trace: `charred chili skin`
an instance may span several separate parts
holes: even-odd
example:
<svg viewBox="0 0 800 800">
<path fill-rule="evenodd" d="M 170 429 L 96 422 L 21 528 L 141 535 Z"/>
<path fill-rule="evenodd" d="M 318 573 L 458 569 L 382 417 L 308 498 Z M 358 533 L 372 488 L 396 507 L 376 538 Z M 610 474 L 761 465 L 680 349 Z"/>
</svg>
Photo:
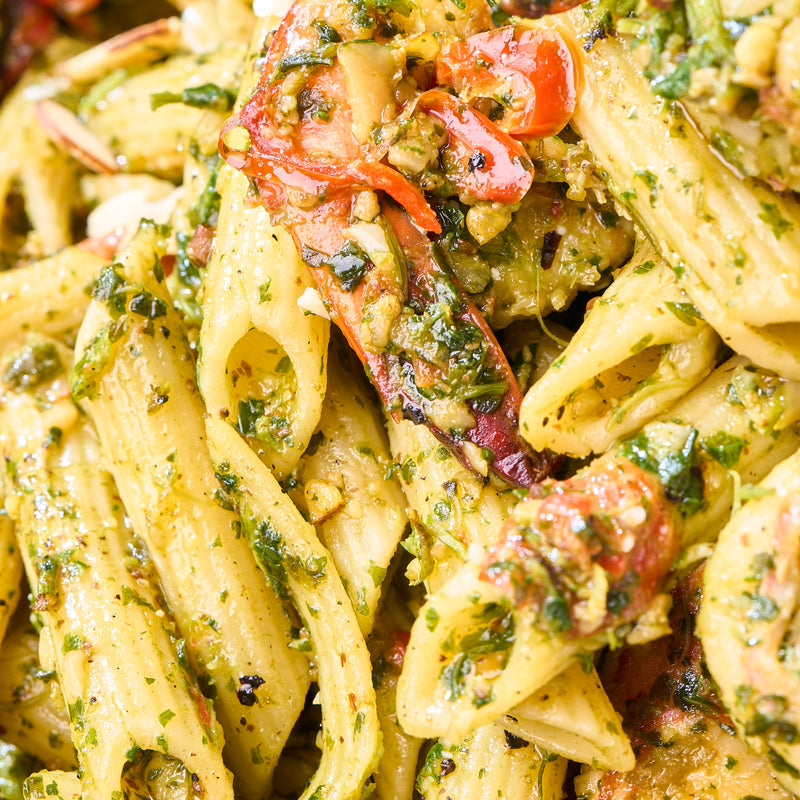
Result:
<svg viewBox="0 0 800 800">
<path fill-rule="evenodd" d="M 447 148 L 455 153 L 455 159 L 461 167 L 455 175 L 454 182 L 458 189 L 482 200 L 511 204 L 520 202 L 533 182 L 532 166 L 521 144 L 496 126 L 482 114 L 458 98 L 438 89 L 432 89 L 423 93 L 417 100 L 417 107 L 441 122 L 448 134 Z"/>
<path fill-rule="evenodd" d="M 355 141 L 346 85 L 333 48 L 326 50 L 319 33 L 319 19 L 343 42 L 364 37 L 364 30 L 356 29 L 347 3 L 300 0 L 293 5 L 270 43 L 258 86 L 242 109 L 224 126 L 219 149 L 228 163 L 254 178 L 262 203 L 289 229 L 333 318 L 362 362 L 383 402 L 392 415 L 423 423 L 469 467 L 475 469 L 478 457 L 501 478 L 513 485 L 529 487 L 552 471 L 556 459 L 532 452 L 517 430 L 521 393 L 507 361 L 485 320 L 445 267 L 427 233 L 441 232 L 439 219 L 417 186 L 382 160 L 386 152 Z M 454 186 L 481 200 L 514 204 L 522 198 L 532 183 L 530 164 L 521 144 L 463 101 L 439 89 L 427 89 L 397 113 L 410 114 L 413 108 L 436 119 L 447 132 L 446 155 L 456 166 Z M 376 298 L 383 294 L 397 298 L 393 312 L 421 316 L 438 301 L 430 286 L 448 283 L 454 298 L 444 311 L 456 333 L 472 336 L 482 358 L 479 368 L 452 372 L 452 357 L 426 362 L 394 339 L 365 333 L 365 317 Z M 343 232 L 353 224 L 353 207 L 358 191 L 369 188 L 393 199 L 401 209 L 382 199 L 383 217 L 405 255 L 407 279 L 399 281 L 366 263 L 361 278 L 344 283 L 331 267 L 331 260 L 353 241 Z M 324 95 L 332 110 L 322 118 L 302 113 L 286 114 L 280 100 L 287 62 L 316 48 L 320 58 L 303 67 L 303 91 Z M 429 402 L 452 401 L 460 407 L 455 420 L 446 414 L 432 421 Z M 250 143 L 240 149 L 233 134 L 235 128 L 245 128 Z M 477 382 L 465 392 L 461 378 Z M 384 335 L 395 318 L 387 313 Z"/>
<path fill-rule="evenodd" d="M 477 423 L 465 433 L 466 439 L 480 448 L 487 448 L 493 455 L 491 470 L 515 486 L 529 487 L 547 477 L 562 461 L 552 454 L 534 453 L 519 434 L 519 410 L 522 398 L 520 389 L 511 368 L 485 319 L 464 291 L 459 291 L 463 310 L 460 319 L 478 327 L 490 345 L 490 368 L 496 370 L 506 383 L 507 388 L 497 409 L 488 414 L 472 404 L 471 410 Z M 384 207 L 384 214 L 391 225 L 406 255 L 409 274 L 409 290 L 412 299 L 421 304 L 426 301 L 420 290 L 426 279 L 444 273 L 440 259 L 436 257 L 435 245 L 415 228 L 406 214 L 394 207 Z M 446 433 L 432 426 L 432 431 L 443 443 L 460 452 L 463 444 Z"/>
<path fill-rule="evenodd" d="M 634 621 L 655 598 L 680 549 L 680 539 L 675 514 L 656 477 L 619 455 L 563 481 L 546 480 L 537 488 L 539 496 L 518 505 L 504 526 L 497 541 L 487 551 L 480 578 L 503 589 L 517 607 L 531 609 L 537 614 L 537 626 L 573 637 L 590 635 Z M 598 581 L 598 567 L 607 583 L 604 608 L 591 610 L 590 590 Z"/>
<path fill-rule="evenodd" d="M 351 197 L 346 193 L 339 193 L 335 198 L 311 211 L 292 210 L 290 228 L 301 253 L 306 253 L 309 270 L 335 321 L 362 362 L 382 401 L 395 417 L 409 419 L 419 424 L 426 424 L 437 438 L 463 458 L 464 443 L 469 442 L 492 453 L 491 470 L 512 485 L 528 487 L 546 477 L 561 461 L 553 455 L 533 453 L 518 433 L 518 415 L 521 393 L 512 371 L 486 321 L 463 290 L 459 290 L 460 322 L 477 327 L 489 345 L 489 369 L 494 370 L 507 384 L 498 407 L 486 413 L 473 403 L 470 408 L 476 424 L 459 437 L 440 429 L 427 420 L 421 396 L 415 389 L 415 381 L 423 382 L 419 367 L 410 356 L 368 347 L 360 333 L 365 295 L 365 282 L 360 283 L 353 291 L 345 292 L 325 264 L 325 259 L 340 250 L 346 241 L 342 234 L 343 220 L 348 218 Z M 433 301 L 430 286 L 443 279 L 456 283 L 445 271 L 436 255 L 436 246 L 414 224 L 405 211 L 385 202 L 383 213 L 406 256 L 410 302 L 422 309 Z M 315 263 L 308 261 L 309 245 L 313 241 L 316 256 Z"/>
</svg>

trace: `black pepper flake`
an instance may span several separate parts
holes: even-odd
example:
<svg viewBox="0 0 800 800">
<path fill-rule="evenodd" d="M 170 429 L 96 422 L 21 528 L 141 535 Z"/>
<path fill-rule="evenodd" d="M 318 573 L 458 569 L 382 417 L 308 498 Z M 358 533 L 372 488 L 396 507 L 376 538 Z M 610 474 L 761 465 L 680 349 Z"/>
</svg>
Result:
<svg viewBox="0 0 800 800">
<path fill-rule="evenodd" d="M 478 151 L 470 156 L 468 162 L 468 168 L 470 172 L 474 172 L 478 170 L 482 170 L 486 164 L 486 156 L 482 153 Z"/>
<path fill-rule="evenodd" d="M 613 21 L 610 13 L 606 11 L 601 18 L 588 34 L 584 38 L 583 48 L 586 52 L 590 52 L 596 42 L 607 38 L 613 27 Z"/>
<path fill-rule="evenodd" d="M 424 411 L 420 408 L 409 403 L 403 404 L 402 412 L 403 418 L 409 420 L 418 425 L 426 423 L 426 417 Z"/>
<path fill-rule="evenodd" d="M 237 691 L 237 697 L 240 703 L 245 706 L 253 706 L 258 701 L 254 690 L 266 682 L 260 676 L 254 675 L 252 676 L 241 676 L 239 679 L 240 687 Z"/>
<path fill-rule="evenodd" d="M 446 757 L 441 760 L 440 768 L 440 772 L 441 776 L 445 776 L 455 771 L 456 767 L 455 762 L 451 759 Z"/>
<path fill-rule="evenodd" d="M 520 749 L 529 746 L 529 742 L 513 734 L 507 730 L 504 730 L 506 744 L 509 749 Z"/>
</svg>

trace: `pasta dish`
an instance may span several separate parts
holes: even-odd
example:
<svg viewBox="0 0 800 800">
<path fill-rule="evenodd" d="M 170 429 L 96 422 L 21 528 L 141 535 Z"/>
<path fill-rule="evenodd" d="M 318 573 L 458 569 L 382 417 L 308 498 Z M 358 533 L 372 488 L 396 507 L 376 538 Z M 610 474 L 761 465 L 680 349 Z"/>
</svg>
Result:
<svg viewBox="0 0 800 800">
<path fill-rule="evenodd" d="M 0 546 L 0 796 L 9 800 L 443 799 L 780 800 L 800 796 L 800 203 L 800 6 L 796 0 L 589 0 L 293 0 L 182 0 L 131 5 L 78 0 L 22 0 L 2 5 L 0 228 Z"/>
</svg>

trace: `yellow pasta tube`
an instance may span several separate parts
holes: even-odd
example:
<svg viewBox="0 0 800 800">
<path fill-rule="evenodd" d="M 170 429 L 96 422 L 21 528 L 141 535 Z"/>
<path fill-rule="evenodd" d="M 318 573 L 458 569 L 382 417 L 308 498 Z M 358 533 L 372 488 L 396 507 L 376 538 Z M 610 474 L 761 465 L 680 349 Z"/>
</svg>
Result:
<svg viewBox="0 0 800 800">
<path fill-rule="evenodd" d="M 581 457 L 604 452 L 615 440 L 635 430 L 676 401 L 711 371 L 720 346 L 720 340 L 677 284 L 670 268 L 649 243 L 641 242 L 632 260 L 620 273 L 604 295 L 596 301 L 564 352 L 526 394 L 520 410 L 520 429 L 533 448 Z"/>
<path fill-rule="evenodd" d="M 374 792 L 377 800 L 393 800 L 412 797 L 418 765 L 420 749 L 424 743 L 422 739 L 411 735 L 402 727 L 398 718 L 396 704 L 396 690 L 403 657 L 407 633 L 413 620 L 403 581 L 391 580 L 381 600 L 375 628 L 369 643 L 373 667 L 372 671 L 376 697 L 378 718 L 382 735 L 383 751 L 378 767 L 374 775 Z"/>
<path fill-rule="evenodd" d="M 399 722 L 396 712 L 396 691 L 397 675 L 393 673 L 381 677 L 380 683 L 376 689 L 377 708 L 383 743 L 383 753 L 375 777 L 375 795 L 378 800 L 392 800 L 403 797 L 412 798 L 419 752 L 423 741 L 406 733 Z"/>
<path fill-rule="evenodd" d="M 408 512 L 414 531 L 403 545 L 417 557 L 408 570 L 409 577 L 415 584 L 425 579 L 429 588 L 435 589 L 459 568 L 471 544 L 485 546 L 493 540 L 517 499 L 510 490 L 500 490 L 491 484 L 485 485 L 481 477 L 467 469 L 424 427 L 405 420 L 398 422 L 387 416 L 387 424 L 392 453 L 399 466 L 399 474 L 409 507 Z"/>
<path fill-rule="evenodd" d="M 27 81 L 23 81 L 13 91 L 3 104 L 0 114 L 0 140 L 4 142 L 4 157 L 0 166 L 0 201 L 3 207 L 14 182 L 18 181 L 32 229 L 26 244 L 26 251 L 41 256 L 55 251 L 71 243 L 71 214 L 78 196 L 76 163 L 53 144 L 34 116 L 34 103 L 26 98 L 24 88 Z M 3 230 L 5 240 L 12 240 L 10 233 L 7 239 Z"/>
<path fill-rule="evenodd" d="M 162 272 L 152 273 L 167 245 L 162 230 L 145 223 L 119 261 L 103 272 L 95 289 L 94 300 L 79 335 L 73 394 L 84 397 L 135 530 L 147 544 L 196 671 L 213 695 L 216 710 L 229 744 L 224 755 L 237 777 L 239 794 L 256 798 L 266 792 L 278 756 L 303 705 L 309 681 L 307 663 L 301 653 L 288 649 L 291 628 L 281 603 L 264 581 L 241 534 L 237 517 L 220 494 L 207 450 L 202 419 L 204 408 L 195 384 L 194 361 L 164 286 Z"/>
<path fill-rule="evenodd" d="M 516 706 L 502 718 L 501 723 L 511 733 L 548 751 L 581 763 L 594 765 L 600 768 L 625 772 L 633 767 L 635 760 L 627 735 L 622 731 L 622 720 L 614 708 L 593 668 L 587 672 L 585 665 L 577 662 L 570 666 Z"/>
<path fill-rule="evenodd" d="M 563 796 L 563 787 L 568 760 L 539 749 L 529 742 L 508 732 L 499 724 L 491 723 L 478 729 L 467 737 L 456 747 L 446 748 L 440 744 L 434 745 L 429 752 L 417 780 L 417 789 L 425 800 L 437 800 L 442 797 L 465 798 L 472 800 L 495 800 L 500 797 L 510 800 L 560 800 Z"/>
<path fill-rule="evenodd" d="M 22 562 L 17 545 L 13 522 L 2 507 L 2 503 L 5 493 L 0 485 L 0 644 L 2 643 L 11 616 L 16 608 L 19 599 L 22 574 Z"/>
<path fill-rule="evenodd" d="M 11 467 L 6 478 L 9 495 L 6 504 L 15 522 L 34 600 L 33 607 L 43 621 L 41 650 L 43 669 L 55 669 L 69 714 L 71 730 L 81 768 L 82 796 L 106 800 L 123 792 L 123 781 L 136 781 L 156 753 L 167 758 L 180 773 L 195 777 L 201 792 L 221 799 L 234 797 L 230 777 L 222 762 L 222 741 L 212 711 L 180 659 L 170 617 L 164 613 L 148 564 L 133 546 L 112 479 L 103 467 L 95 435 L 70 401 L 67 383 L 57 377 L 43 392 L 15 391 L 5 383 L 0 410 L 0 451 Z"/>
<path fill-rule="evenodd" d="M 0 727 L 2 739 L 39 759 L 47 769 L 74 769 L 78 766 L 75 750 L 72 744 L 67 711 L 62 697 L 57 694 L 58 686 L 49 681 L 56 676 L 42 672 L 39 659 L 39 637 L 30 625 L 18 625 L 9 631 L 0 649 Z"/>
<path fill-rule="evenodd" d="M 298 304 L 301 295 L 311 287 L 311 280 L 288 232 L 270 224 L 268 213 L 262 206 L 246 203 L 249 186 L 246 176 L 224 165 L 219 172 L 218 185 L 222 198 L 215 245 L 207 267 L 204 292 L 203 348 L 199 365 L 207 410 L 235 426 L 251 443 L 256 453 L 280 476 L 288 475 L 299 461 L 319 421 L 326 384 L 326 368 L 329 321 L 303 311 Z"/>
<path fill-rule="evenodd" d="M 653 94 L 641 69 L 618 37 L 597 38 L 592 35 L 597 20 L 577 9 L 566 15 L 552 15 L 545 24 L 563 31 L 571 40 L 593 40 L 587 49 L 577 45 L 582 83 L 572 121 L 590 148 L 614 196 L 627 207 L 657 244 L 677 275 L 680 284 L 709 323 L 733 349 L 761 365 L 800 380 L 800 279 L 795 268 L 800 250 L 800 206 L 788 196 L 771 191 L 765 184 L 743 179 L 717 157 L 677 103 L 667 103 Z"/>
<path fill-rule="evenodd" d="M 398 482 L 392 473 L 388 442 L 380 414 L 369 393 L 360 364 L 354 361 L 341 338 L 333 337 L 331 345 L 326 395 L 318 428 L 312 439 L 312 445 L 301 460 L 296 473 L 303 492 L 301 501 L 324 546 L 329 550 L 353 604 L 362 632 L 371 630 L 383 580 L 406 525 L 405 500 Z"/>
<path fill-rule="evenodd" d="M 381 751 L 381 742 L 369 655 L 350 602 L 328 552 L 319 542 L 312 526 L 306 522 L 279 486 L 274 477 L 232 427 L 214 415 L 209 415 L 206 420 L 210 450 L 218 475 L 237 503 L 245 532 L 258 562 L 276 588 L 291 598 L 304 624 L 316 661 L 322 706 L 321 759 L 319 767 L 302 794 L 302 799 L 344 800 L 361 796 L 366 782 L 377 766 Z"/>
<path fill-rule="evenodd" d="M 667 412 L 665 418 L 689 424 L 697 430 L 699 447 L 705 457 L 702 465 L 704 505 L 699 511 L 685 519 L 683 537 L 685 545 L 714 541 L 730 516 L 738 492 L 747 491 L 748 485 L 758 483 L 778 464 L 794 452 L 800 445 L 797 423 L 800 418 L 800 383 L 781 378 L 771 371 L 757 368 L 742 356 L 735 356 L 718 367 L 705 381 Z"/>
<path fill-rule="evenodd" d="M 220 126 L 224 120 L 224 112 L 189 107 L 181 103 L 170 103 L 154 110 L 151 106 L 151 95 L 167 92 L 180 95 L 184 89 L 211 83 L 226 88 L 237 87 L 245 49 L 239 45 L 228 44 L 215 52 L 198 57 L 184 54 L 176 55 L 145 71 L 135 73 L 102 98 L 102 102 L 86 113 L 86 125 L 116 152 L 127 170 L 133 172 L 147 172 L 162 177 L 178 179 L 181 175 L 184 163 L 184 150 L 188 148 L 198 125 L 206 114 L 212 115 Z"/>
<path fill-rule="evenodd" d="M 704 600 L 698 619 L 698 629 L 709 669 L 739 733 L 755 751 L 770 759 L 778 779 L 791 793 L 800 792 L 800 745 L 795 734 L 800 721 L 800 689 L 794 664 L 800 591 L 800 452 L 780 463 L 759 485 L 759 495 L 744 504 L 724 529 L 704 572 Z"/>
<path fill-rule="evenodd" d="M 99 274 L 104 261 L 100 256 L 78 247 L 67 247 L 46 258 L 0 273 L 0 341 L 7 342 L 26 331 L 33 331 L 58 337 L 77 328 L 83 317 L 89 302 L 87 290 Z"/>
<path fill-rule="evenodd" d="M 78 773 L 55 770 L 47 770 L 32 774 L 27 778 L 23 787 L 23 794 L 24 800 L 82 800 L 82 795 L 81 781 Z"/>
</svg>

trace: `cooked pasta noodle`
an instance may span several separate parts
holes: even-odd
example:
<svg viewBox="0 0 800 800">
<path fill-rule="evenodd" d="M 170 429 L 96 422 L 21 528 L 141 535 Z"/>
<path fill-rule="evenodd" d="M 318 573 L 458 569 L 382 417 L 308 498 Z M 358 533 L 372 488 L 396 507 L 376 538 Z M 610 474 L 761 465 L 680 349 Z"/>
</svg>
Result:
<svg viewBox="0 0 800 800">
<path fill-rule="evenodd" d="M 3 10 L 0 125 L 0 418 L 0 745 L 16 765 L 10 799 L 117 800 L 405 800 L 745 798 L 800 796 L 796 701 L 797 485 L 800 474 L 800 214 L 797 2 L 652 4 L 611 0 L 497 0 L 176 0 L 160 9 L 87 0 L 31 0 Z"/>
</svg>

